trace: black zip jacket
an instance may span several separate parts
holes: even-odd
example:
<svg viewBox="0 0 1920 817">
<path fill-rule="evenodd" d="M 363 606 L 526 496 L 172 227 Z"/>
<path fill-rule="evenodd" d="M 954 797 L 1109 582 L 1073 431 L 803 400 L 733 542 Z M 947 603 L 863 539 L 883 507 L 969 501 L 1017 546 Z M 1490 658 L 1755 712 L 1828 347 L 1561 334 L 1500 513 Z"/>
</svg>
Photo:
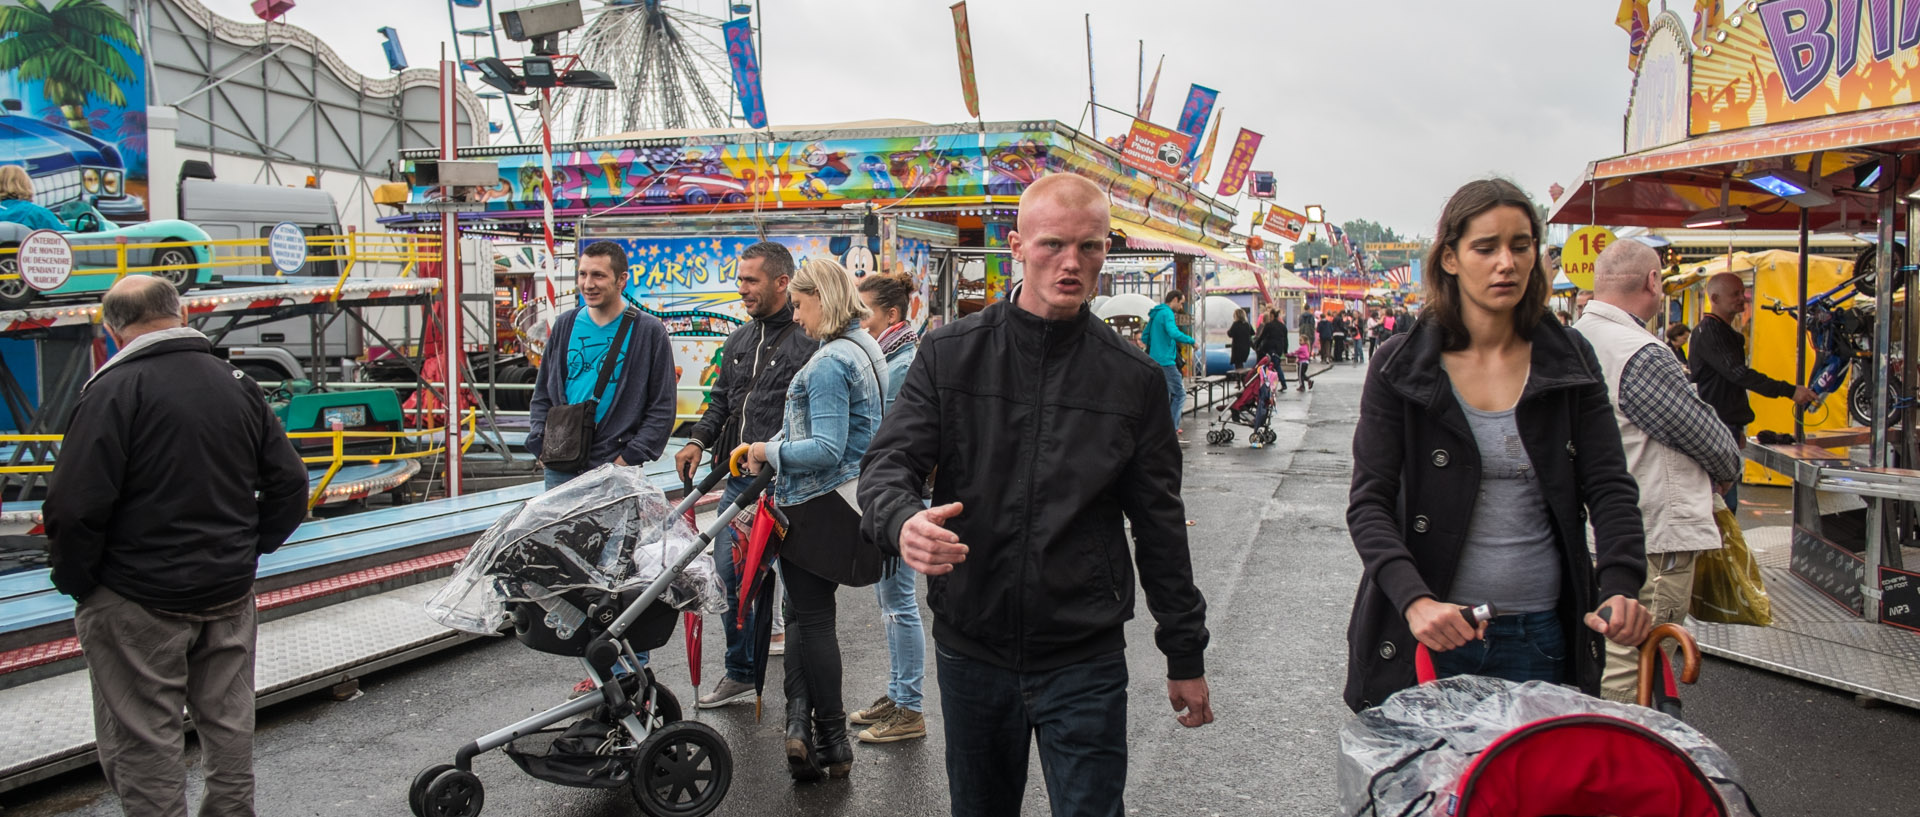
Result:
<svg viewBox="0 0 1920 817">
<path fill-rule="evenodd" d="M 1748 367 L 1744 336 L 1724 321 L 1710 314 L 1702 317 L 1692 334 L 1689 365 L 1692 379 L 1701 397 L 1734 432 L 1736 440 L 1745 440 L 1745 427 L 1755 419 L 1747 391 L 1771 398 L 1791 398 L 1796 390 L 1793 384 L 1771 378 Z"/>
<path fill-rule="evenodd" d="M 1181 462 L 1160 367 L 1083 308 L 1075 319 L 1050 322 L 1018 308 L 1009 300 L 925 335 L 903 384 L 863 462 L 858 494 L 867 537 L 897 556 L 902 525 L 923 507 L 921 487 L 934 472 L 932 504 L 964 503 L 948 526 L 971 551 L 948 575 L 928 578 L 935 642 L 970 658 L 1021 672 L 1055 669 L 1124 648 L 1123 623 L 1133 616 L 1136 563 L 1171 680 L 1204 675 L 1205 601 L 1193 581 L 1181 491 Z M 1125 522 L 1131 521 L 1135 547 L 1130 560 Z"/>
<path fill-rule="evenodd" d="M 1391 337 L 1371 360 L 1352 446 L 1354 466 L 1347 517 L 1351 536 L 1364 568 L 1349 626 L 1349 661 L 1344 700 L 1356 711 L 1379 704 L 1394 692 L 1415 684 L 1415 642 L 1403 611 L 1422 596 L 1447 602 L 1480 488 L 1479 450 L 1441 360 L 1440 330 L 1431 320 L 1419 320 L 1408 334 Z M 1636 599 L 1645 577 L 1644 534 L 1636 484 L 1626 467 L 1621 440 L 1597 357 L 1584 337 L 1549 316 L 1533 328 L 1530 373 L 1514 413 L 1523 446 L 1538 477 L 1561 558 L 1562 579 L 1557 612 L 1566 637 L 1568 681 L 1597 696 L 1605 656 L 1602 637 L 1584 625 L 1582 617 L 1616 594 Z M 1597 556 L 1590 556 L 1584 530 L 1591 510 Z"/>
<path fill-rule="evenodd" d="M 792 318 L 792 302 L 781 310 L 765 319 L 755 319 L 731 333 L 723 344 L 721 369 L 711 388 L 707 408 L 690 433 L 692 440 L 717 457 L 724 457 L 741 442 L 767 442 L 784 424 L 785 395 L 791 380 L 818 348 L 820 343 L 808 337 Z"/>
<path fill-rule="evenodd" d="M 100 585 L 149 608 L 191 613 L 234 602 L 251 592 L 259 555 L 276 550 L 306 517 L 308 473 L 256 384 L 214 353 L 205 336 L 167 339 L 125 352 L 86 386 L 71 418 L 43 506 L 53 582 L 58 591 L 82 600 Z"/>
</svg>

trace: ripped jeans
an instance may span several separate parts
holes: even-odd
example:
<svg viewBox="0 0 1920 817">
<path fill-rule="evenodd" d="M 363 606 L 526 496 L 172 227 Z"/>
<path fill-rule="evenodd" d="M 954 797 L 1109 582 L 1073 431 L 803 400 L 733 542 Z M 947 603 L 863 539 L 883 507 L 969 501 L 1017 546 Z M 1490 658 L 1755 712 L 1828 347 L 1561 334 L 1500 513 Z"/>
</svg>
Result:
<svg viewBox="0 0 1920 817">
<path fill-rule="evenodd" d="M 891 668 L 887 696 L 897 707 L 918 712 L 923 711 L 923 684 L 925 673 L 925 633 L 917 596 L 916 584 L 919 574 L 900 560 L 891 576 L 884 576 L 874 587 L 882 614 L 886 619 L 887 642 L 891 659 Z"/>
</svg>

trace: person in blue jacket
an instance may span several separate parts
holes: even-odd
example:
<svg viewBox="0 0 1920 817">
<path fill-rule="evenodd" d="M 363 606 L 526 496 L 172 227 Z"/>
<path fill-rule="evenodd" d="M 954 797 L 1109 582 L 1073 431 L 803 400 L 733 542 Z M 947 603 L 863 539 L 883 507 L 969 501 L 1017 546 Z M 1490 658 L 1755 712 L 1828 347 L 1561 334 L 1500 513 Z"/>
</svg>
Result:
<svg viewBox="0 0 1920 817">
<path fill-rule="evenodd" d="M 18 223 L 31 229 L 47 229 L 65 231 L 69 228 L 48 209 L 33 202 L 34 192 L 31 180 L 24 169 L 16 165 L 0 166 L 0 222 Z"/>
<path fill-rule="evenodd" d="M 1157 305 L 1149 312 L 1148 323 L 1144 333 L 1147 354 L 1162 368 L 1165 375 L 1173 421 L 1176 431 L 1180 425 L 1186 394 L 1181 372 L 1178 367 L 1179 345 L 1195 345 L 1195 339 L 1181 331 L 1177 325 L 1176 314 L 1184 309 L 1185 294 L 1178 290 L 1171 290 L 1165 295 L 1163 304 Z"/>
</svg>

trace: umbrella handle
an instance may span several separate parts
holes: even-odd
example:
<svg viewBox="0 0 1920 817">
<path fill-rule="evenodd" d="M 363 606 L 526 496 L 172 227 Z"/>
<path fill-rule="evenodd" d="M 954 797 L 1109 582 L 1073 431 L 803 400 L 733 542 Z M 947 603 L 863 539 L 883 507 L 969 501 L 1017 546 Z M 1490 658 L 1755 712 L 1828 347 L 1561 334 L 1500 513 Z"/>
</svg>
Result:
<svg viewBox="0 0 1920 817">
<path fill-rule="evenodd" d="M 1639 683 L 1636 696 L 1638 704 L 1643 707 L 1651 707 L 1653 698 L 1653 678 L 1663 642 L 1671 638 L 1679 644 L 1683 662 L 1680 678 L 1682 683 L 1691 684 L 1697 682 L 1700 666 L 1700 654 L 1695 639 L 1688 630 L 1678 624 L 1668 623 L 1657 626 L 1640 647 L 1639 666 Z"/>
<path fill-rule="evenodd" d="M 742 467 L 743 462 L 751 450 L 750 444 L 743 443 L 737 446 L 730 454 L 728 471 L 734 477 L 747 476 Z"/>
</svg>

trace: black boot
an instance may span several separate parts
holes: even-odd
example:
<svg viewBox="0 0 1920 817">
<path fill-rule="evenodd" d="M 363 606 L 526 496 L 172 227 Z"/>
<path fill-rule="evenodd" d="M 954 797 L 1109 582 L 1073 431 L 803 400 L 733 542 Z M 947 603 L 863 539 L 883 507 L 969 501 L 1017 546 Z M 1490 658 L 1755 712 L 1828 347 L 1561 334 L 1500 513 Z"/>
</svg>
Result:
<svg viewBox="0 0 1920 817">
<path fill-rule="evenodd" d="M 789 696 L 787 706 L 787 729 L 785 747 L 790 776 L 797 782 L 814 782 L 822 778 L 823 772 L 814 753 L 813 728 L 810 710 L 806 698 Z"/>
<path fill-rule="evenodd" d="M 816 740 L 816 762 L 825 769 L 830 777 L 837 779 L 846 778 L 850 773 L 853 757 L 847 733 L 847 723 L 845 713 L 839 712 L 813 718 Z"/>
</svg>

